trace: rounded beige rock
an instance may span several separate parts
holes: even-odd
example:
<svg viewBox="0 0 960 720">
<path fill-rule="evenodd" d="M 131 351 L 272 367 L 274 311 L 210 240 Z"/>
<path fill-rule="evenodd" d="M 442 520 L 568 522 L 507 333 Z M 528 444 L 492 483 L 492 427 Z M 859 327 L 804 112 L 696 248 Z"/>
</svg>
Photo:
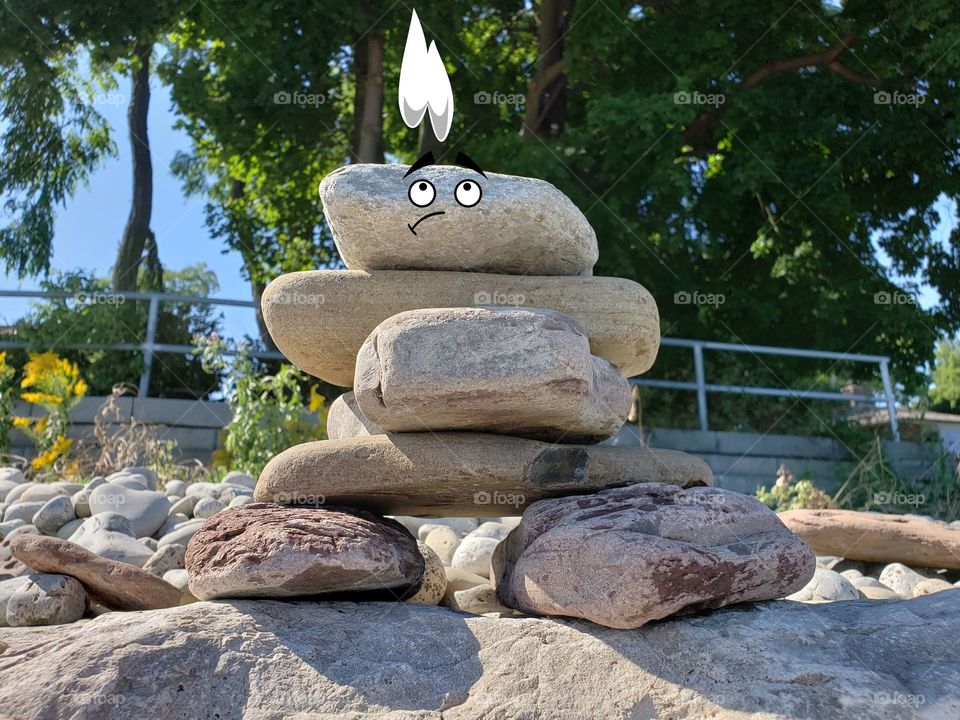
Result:
<svg viewBox="0 0 960 720">
<path fill-rule="evenodd" d="M 571 317 L 555 311 L 532 308 L 451 308 L 407 311 L 387 319 L 376 328 L 358 352 L 354 386 L 355 400 L 362 417 L 389 432 L 412 432 L 428 430 L 467 430 L 508 434 L 558 442 L 598 442 L 616 433 L 626 420 L 632 401 L 631 387 L 622 373 L 606 360 L 591 355 L 588 337 Z"/>
<path fill-rule="evenodd" d="M 484 175 L 465 167 L 430 165 L 405 176 L 410 166 L 395 164 L 354 164 L 337 169 L 324 178 L 319 189 L 325 215 L 342 258 L 348 268 L 363 270 L 448 270 L 533 275 L 589 275 L 599 255 L 595 231 L 573 202 L 549 182 L 538 179 L 492 173 Z M 463 183 L 480 198 L 468 207 L 456 198 Z M 426 194 L 418 205 L 411 202 L 411 188 L 421 188 Z"/>
</svg>

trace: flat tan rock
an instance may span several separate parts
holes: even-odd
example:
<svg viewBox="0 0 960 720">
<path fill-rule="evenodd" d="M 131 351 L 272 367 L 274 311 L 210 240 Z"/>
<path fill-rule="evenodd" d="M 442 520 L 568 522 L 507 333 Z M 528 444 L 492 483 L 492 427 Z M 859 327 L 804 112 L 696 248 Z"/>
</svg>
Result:
<svg viewBox="0 0 960 720">
<path fill-rule="evenodd" d="M 341 256 L 349 269 L 370 270 L 396 269 L 451 270 L 532 275 L 589 275 L 598 257 L 598 244 L 593 228 L 572 201 L 549 182 L 533 178 L 491 173 L 482 174 L 459 166 L 430 165 L 405 176 L 410 166 L 394 164 L 355 164 L 337 169 L 325 177 L 319 187 L 324 212 Z"/>
<path fill-rule="evenodd" d="M 497 596 L 504 605 L 531 614 L 585 618 L 606 627 L 628 629 L 681 612 L 719 608 L 733 603 L 781 598 L 804 587 L 815 572 L 815 557 L 802 541 L 783 526 L 776 514 L 755 498 L 718 488 L 681 488 L 656 482 L 605 490 L 595 494 L 539 501 L 528 508 L 520 523 L 496 549 L 492 561 Z"/>
<path fill-rule="evenodd" d="M 30 534 L 15 537 L 11 543 L 11 551 L 21 562 L 40 572 L 61 574 L 73 577 L 81 583 L 94 600 L 105 607 L 116 610 L 134 611 L 158 609 L 178 606 L 180 599 L 180 591 L 160 578 L 133 565 L 101 557 L 67 540 Z"/>
<path fill-rule="evenodd" d="M 847 510 L 801 510 L 780 512 L 781 520 L 794 532 L 818 555 L 831 555 L 870 562 L 897 563 L 920 567 L 960 569 L 960 529 L 922 519 L 890 514 L 865 513 Z"/>
<path fill-rule="evenodd" d="M 258 480 L 254 498 L 259 502 L 273 502 L 288 505 L 343 505 L 391 515 L 486 517 L 517 514 L 535 500 L 594 491 L 616 486 L 647 482 L 662 482 L 685 487 L 713 484 L 712 472 L 701 459 L 676 451 L 631 447 L 550 444 L 534 440 L 478 433 L 402 433 L 302 443 L 281 453 L 269 462 Z"/>
<path fill-rule="evenodd" d="M 591 352 L 612 362 L 628 377 L 640 374 L 651 368 L 658 352 L 660 337 L 659 314 L 651 294 L 639 284 L 623 278 L 493 275 L 465 272 L 390 271 L 297 271 L 280 277 L 269 284 L 262 298 L 263 314 L 271 334 L 283 354 L 301 370 L 338 386 L 353 385 L 356 356 L 365 340 L 380 322 L 401 312 L 415 309 L 481 306 L 520 306 L 553 309 L 571 316 L 589 336 Z"/>
<path fill-rule="evenodd" d="M 348 391 L 336 398 L 331 405 L 328 411 L 326 426 L 327 435 L 329 439 L 337 439 L 362 435 L 383 434 L 385 431 L 363 415 L 358 406 L 353 391 Z"/>
<path fill-rule="evenodd" d="M 374 330 L 359 351 L 354 384 L 355 399 L 361 416 L 389 432 L 411 432 L 431 430 L 467 430 L 508 434 L 566 443 L 601 441 L 616 433 L 626 420 L 633 400 L 629 382 L 609 361 L 591 355 L 587 336 L 572 318 L 556 311 L 533 308 L 447 308 L 407 311 L 387 319 Z"/>
</svg>

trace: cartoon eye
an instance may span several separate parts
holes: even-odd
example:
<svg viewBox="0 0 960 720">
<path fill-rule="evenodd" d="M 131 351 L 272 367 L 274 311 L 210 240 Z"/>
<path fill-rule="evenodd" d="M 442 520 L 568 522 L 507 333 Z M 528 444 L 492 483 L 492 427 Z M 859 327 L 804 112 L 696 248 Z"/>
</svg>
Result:
<svg viewBox="0 0 960 720">
<path fill-rule="evenodd" d="M 436 196 L 436 190 L 432 183 L 426 180 L 421 180 L 416 181 L 409 187 L 408 194 L 410 201 L 415 205 L 419 207 L 425 207 L 431 204 L 434 200 Z"/>
<path fill-rule="evenodd" d="M 475 181 L 469 180 L 463 180 L 455 187 L 455 199 L 461 206 L 468 207 L 472 207 L 479 203 L 482 197 L 482 189 Z"/>
</svg>

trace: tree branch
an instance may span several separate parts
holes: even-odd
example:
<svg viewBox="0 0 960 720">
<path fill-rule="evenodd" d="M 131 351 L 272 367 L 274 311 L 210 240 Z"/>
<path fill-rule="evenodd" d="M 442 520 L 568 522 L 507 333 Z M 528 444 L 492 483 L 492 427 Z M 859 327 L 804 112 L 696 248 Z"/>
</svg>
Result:
<svg viewBox="0 0 960 720">
<path fill-rule="evenodd" d="M 851 47 L 858 37 L 857 32 L 849 32 L 842 37 L 840 42 L 824 51 L 771 63 L 760 68 L 747 77 L 740 87 L 746 91 L 761 84 L 773 76 L 806 68 L 825 68 L 847 79 L 864 85 L 873 86 L 880 84 L 880 78 L 869 77 L 855 72 L 846 67 L 839 62 L 840 57 Z M 729 107 L 729 102 L 699 115 L 686 129 L 682 135 L 685 144 L 691 146 L 708 131 Z"/>
</svg>

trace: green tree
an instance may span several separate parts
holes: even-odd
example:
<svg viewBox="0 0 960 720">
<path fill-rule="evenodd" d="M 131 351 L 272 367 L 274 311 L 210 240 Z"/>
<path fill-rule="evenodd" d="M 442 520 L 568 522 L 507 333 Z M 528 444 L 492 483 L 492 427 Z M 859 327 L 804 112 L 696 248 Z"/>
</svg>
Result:
<svg viewBox="0 0 960 720">
<path fill-rule="evenodd" d="M 942 340 L 938 345 L 932 374 L 933 386 L 929 394 L 930 399 L 934 405 L 933 409 L 940 410 L 955 410 L 960 404 L 960 343 L 956 340 Z"/>
<path fill-rule="evenodd" d="M 146 2 L 123 0 L 112 3 L 108 12 L 95 3 L 77 3 L 66 0 L 5 0 L 0 11 L 0 116 L 6 129 L 3 136 L 4 152 L 0 160 L 0 195 L 12 221 L 0 230 L 0 258 L 21 276 L 47 273 L 51 255 L 56 207 L 65 203 L 105 157 L 116 153 L 106 122 L 95 108 L 97 91 L 115 87 L 115 74 L 129 76 L 131 84 L 128 112 L 128 131 L 132 157 L 133 196 L 128 219 L 118 246 L 112 281 L 114 290 L 131 290 L 138 286 L 141 263 L 147 261 L 147 276 L 159 277 L 160 271 L 155 239 L 150 227 L 152 211 L 152 166 L 147 125 L 150 90 L 150 65 L 154 44 L 172 29 L 182 8 L 190 6 L 177 0 Z"/>
</svg>

